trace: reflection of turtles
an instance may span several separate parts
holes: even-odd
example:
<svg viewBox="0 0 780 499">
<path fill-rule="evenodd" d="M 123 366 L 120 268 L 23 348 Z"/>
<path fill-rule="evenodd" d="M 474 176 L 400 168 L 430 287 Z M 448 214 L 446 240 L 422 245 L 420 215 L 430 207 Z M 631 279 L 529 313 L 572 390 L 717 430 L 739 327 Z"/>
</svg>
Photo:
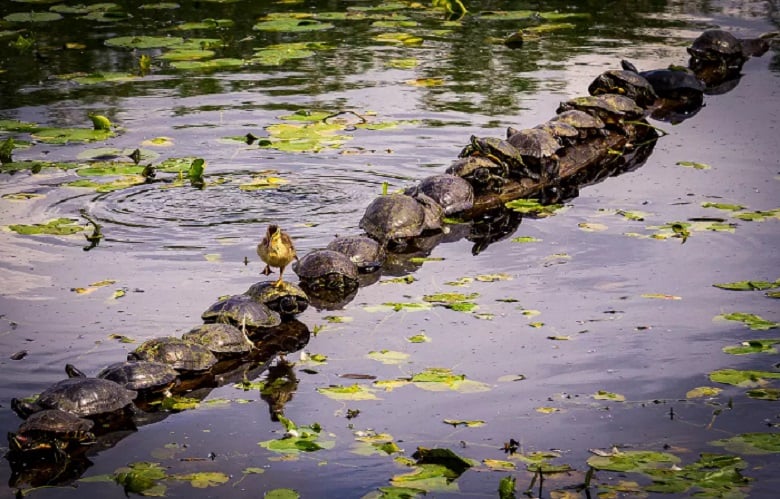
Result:
<svg viewBox="0 0 780 499">
<path fill-rule="evenodd" d="M 556 153 L 561 147 L 559 141 L 550 133 L 537 128 L 519 130 L 506 140 L 515 147 L 521 154 L 524 162 L 533 171 L 538 172 L 545 181 L 549 181 L 558 177 L 559 159 Z"/>
<path fill-rule="evenodd" d="M 578 130 L 580 138 L 583 139 L 599 134 L 606 124 L 599 118 L 583 111 L 574 109 L 559 113 L 549 121 L 551 123 L 560 122 L 573 127 Z"/>
<path fill-rule="evenodd" d="M 441 174 L 427 177 L 414 186 L 407 189 L 404 193 L 415 198 L 420 194 L 424 194 L 432 199 L 442 207 L 445 215 L 451 215 L 471 209 L 473 206 L 474 194 L 472 185 L 462 177 L 451 174 Z"/>
<path fill-rule="evenodd" d="M 352 235 L 350 236 L 341 236 L 337 237 L 330 242 L 326 249 L 342 253 L 348 257 L 357 266 L 359 273 L 371 273 L 380 269 L 386 257 L 386 253 L 383 247 L 375 240 L 369 237 L 361 235 Z"/>
<path fill-rule="evenodd" d="M 238 356 L 248 353 L 254 348 L 253 343 L 249 340 L 244 332 L 231 324 L 221 323 L 207 323 L 192 329 L 181 336 L 183 340 L 202 345 L 212 352 L 218 359 L 222 358 Z"/>
<path fill-rule="evenodd" d="M 136 391 L 128 390 L 110 380 L 95 378 L 86 378 L 76 377 L 62 380 L 51 386 L 41 393 L 33 403 L 12 398 L 11 407 L 20 417 L 25 418 L 37 412 L 47 409 L 57 409 L 68 412 L 80 417 L 92 417 L 119 411 L 130 405 L 137 396 Z"/>
<path fill-rule="evenodd" d="M 309 299 L 305 292 L 297 285 L 287 282 L 283 282 L 278 286 L 270 282 L 264 281 L 253 284 L 245 293 L 247 295 L 269 307 L 273 311 L 277 312 L 283 316 L 295 315 L 303 312 L 309 306 Z"/>
<path fill-rule="evenodd" d="M 234 325 L 251 336 L 255 332 L 260 329 L 275 327 L 281 323 L 281 316 L 264 304 L 247 295 L 233 295 L 221 299 L 210 306 L 201 316 L 205 323 L 226 323 Z"/>
<path fill-rule="evenodd" d="M 63 453 L 68 446 L 91 443 L 95 441 L 95 435 L 91 432 L 94 422 L 65 411 L 57 409 L 47 409 L 32 414 L 21 424 L 16 433 L 8 433 L 9 448 L 10 452 L 47 451 L 52 451 L 56 454 Z"/>
<path fill-rule="evenodd" d="M 645 109 L 651 107 L 655 102 L 658 97 L 649 81 L 645 78 L 634 71 L 619 70 L 608 70 L 600 75 L 589 85 L 588 90 L 591 95 L 610 94 L 617 94 L 625 96 L 635 101 L 637 105 Z"/>
<path fill-rule="evenodd" d="M 160 362 L 168 365 L 180 372 L 201 372 L 209 369 L 218 361 L 213 353 L 203 346 L 175 337 L 161 337 L 148 340 L 143 343 L 133 351 L 128 354 L 128 360 L 138 360 Z"/>
<path fill-rule="evenodd" d="M 178 372 L 169 365 L 160 362 L 140 361 L 128 361 L 114 363 L 101 370 L 98 374 L 98 378 L 111 380 L 130 390 L 138 391 L 139 395 L 160 393 L 165 391 L 176 383 L 178 379 Z M 87 377 L 84 373 L 71 364 L 67 364 L 65 368 L 66 373 L 70 378 Z"/>
<path fill-rule="evenodd" d="M 339 295 L 347 295 L 358 288 L 358 269 L 354 262 L 345 254 L 331 250 L 315 250 L 310 252 L 302 258 L 294 269 L 301 281 L 301 285 L 308 294 L 319 294 L 323 291 L 330 291 Z"/>
<path fill-rule="evenodd" d="M 608 126 L 615 128 L 622 129 L 624 125 L 624 120 L 637 120 L 644 117 L 645 111 L 640 107 L 630 98 L 615 94 L 600 94 L 602 95 L 576 97 L 565 102 L 562 102 L 557 111 L 559 113 L 570 110 L 581 110 L 599 118 Z"/>
<path fill-rule="evenodd" d="M 483 251 L 491 244 L 507 237 L 514 233 L 517 229 L 521 222 L 523 217 L 521 213 L 504 208 L 501 208 L 494 211 L 487 213 L 472 223 L 470 232 L 466 239 L 473 242 L 472 254 L 476 255 Z"/>
<path fill-rule="evenodd" d="M 403 246 L 404 240 L 418 236 L 425 230 L 437 230 L 441 228 L 441 207 L 431 203 L 424 204 L 409 196 L 401 194 L 392 194 L 377 197 L 367 207 L 359 223 L 360 228 L 383 245 L 390 243 Z M 298 268 L 302 267 L 299 263 Z"/>
</svg>

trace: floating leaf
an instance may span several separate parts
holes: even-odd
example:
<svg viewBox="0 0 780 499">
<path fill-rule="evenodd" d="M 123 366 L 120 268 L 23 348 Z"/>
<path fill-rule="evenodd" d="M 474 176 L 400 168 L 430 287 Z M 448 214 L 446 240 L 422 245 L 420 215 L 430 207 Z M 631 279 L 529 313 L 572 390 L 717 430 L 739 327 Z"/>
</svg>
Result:
<svg viewBox="0 0 780 499">
<path fill-rule="evenodd" d="M 780 389 L 772 388 L 757 388 L 746 391 L 746 393 L 749 397 L 754 399 L 774 401 L 780 400 Z"/>
<path fill-rule="evenodd" d="M 582 222 L 578 224 L 579 228 L 587 232 L 598 232 L 607 230 L 607 226 L 603 224 L 597 223 Z"/>
<path fill-rule="evenodd" d="M 189 481 L 192 486 L 196 488 L 206 488 L 220 485 L 229 481 L 229 476 L 221 472 L 198 472 L 196 473 L 180 474 L 172 475 L 170 478 L 183 481 Z"/>
<path fill-rule="evenodd" d="M 741 212 L 733 215 L 735 218 L 746 221 L 757 222 L 762 222 L 769 218 L 780 218 L 780 208 L 768 211 Z"/>
<path fill-rule="evenodd" d="M 733 204 L 708 202 L 704 202 L 700 205 L 705 208 L 714 208 L 727 211 L 736 211 L 743 210 L 745 207 L 741 205 Z"/>
<path fill-rule="evenodd" d="M 280 420 L 286 423 L 287 432 L 283 438 L 259 442 L 258 445 L 274 452 L 286 454 L 296 454 L 302 452 L 313 452 L 324 449 L 329 449 L 335 447 L 335 442 L 322 439 L 321 429 L 317 423 L 307 426 L 297 426 L 289 420 L 284 420 L 280 416 Z"/>
<path fill-rule="evenodd" d="M 645 293 L 641 295 L 644 298 L 654 299 L 673 300 L 680 300 L 683 299 L 679 296 L 666 294 L 656 293 Z"/>
<path fill-rule="evenodd" d="M 443 422 L 457 427 L 457 426 L 462 425 L 468 427 L 480 427 L 485 425 L 485 421 L 479 420 L 470 420 L 448 419 L 444 419 Z"/>
<path fill-rule="evenodd" d="M 711 169 L 711 166 L 704 163 L 697 162 L 691 161 L 679 161 L 675 163 L 680 166 L 702 170 L 706 170 Z"/>
<path fill-rule="evenodd" d="M 742 322 L 752 330 L 767 330 L 777 328 L 780 323 L 769 321 L 757 315 L 748 313 L 734 312 L 736 313 L 720 314 L 715 318 L 720 318 L 732 321 Z"/>
<path fill-rule="evenodd" d="M 735 355 L 742 355 L 756 353 L 777 353 L 777 350 L 772 346 L 779 343 L 780 343 L 780 338 L 776 338 L 772 339 L 759 339 L 743 341 L 739 346 L 729 346 L 722 349 L 724 353 Z"/>
<path fill-rule="evenodd" d="M 134 493 L 149 496 L 163 496 L 166 489 L 164 485 L 157 483 L 161 480 L 167 478 L 167 474 L 158 463 L 146 462 L 137 462 L 116 470 L 113 475 L 114 481 L 123 487 L 126 493 Z"/>
<path fill-rule="evenodd" d="M 482 282 L 486 282 L 505 281 L 512 280 L 512 276 L 506 273 L 496 273 L 492 274 L 481 274 L 474 277 L 475 280 Z"/>
<path fill-rule="evenodd" d="M 607 471 L 622 472 L 641 472 L 656 468 L 667 467 L 671 464 L 679 463 L 680 459 L 675 455 L 663 452 L 645 451 L 638 450 L 634 451 L 617 452 L 608 456 L 592 456 L 587 460 L 587 464 L 594 469 Z"/>
<path fill-rule="evenodd" d="M 482 462 L 490 469 L 494 471 L 510 471 L 515 469 L 515 464 L 511 462 L 507 461 L 492 459 L 484 459 Z"/>
<path fill-rule="evenodd" d="M 510 239 L 512 242 L 521 243 L 528 243 L 541 242 L 542 240 L 538 238 L 531 236 L 521 236 Z"/>
<path fill-rule="evenodd" d="M 184 39 L 180 37 L 158 36 L 122 36 L 109 39 L 105 41 L 105 45 L 111 47 L 134 49 L 140 49 L 163 48 L 183 43 Z"/>
<path fill-rule="evenodd" d="M 171 396 L 169 397 L 165 397 L 161 402 L 160 407 L 162 410 L 177 411 L 175 412 L 197 408 L 200 402 L 200 399 L 180 396 Z"/>
<path fill-rule="evenodd" d="M 730 438 L 708 442 L 712 445 L 723 447 L 732 452 L 743 454 L 757 454 L 780 453 L 780 433 L 744 433 Z"/>
<path fill-rule="evenodd" d="M 419 334 L 409 337 L 405 338 L 411 343 L 420 343 L 431 342 L 430 338 L 425 335 L 425 333 L 419 333 Z"/>
<path fill-rule="evenodd" d="M 33 138 L 42 142 L 52 144 L 66 144 L 70 142 L 89 142 L 105 140 L 116 135 L 110 130 L 101 130 L 81 128 L 40 128 L 31 134 Z"/>
<path fill-rule="evenodd" d="M 450 369 L 442 368 L 428 368 L 421 372 L 413 375 L 410 381 L 418 387 L 430 391 L 445 391 L 452 390 L 467 393 L 487 391 L 491 389 L 489 385 L 482 383 L 466 379 L 466 376 L 462 374 L 456 375 Z"/>
<path fill-rule="evenodd" d="M 85 231 L 83 226 L 77 224 L 75 220 L 68 218 L 58 218 L 42 224 L 34 224 L 28 225 L 16 224 L 8 226 L 10 230 L 23 235 L 70 235 Z"/>
<path fill-rule="evenodd" d="M 543 217 L 551 215 L 564 206 L 560 205 L 544 205 L 535 199 L 517 199 L 506 203 L 505 204 L 506 207 L 514 211 L 525 214 L 532 213 L 538 216 Z"/>
<path fill-rule="evenodd" d="M 388 350 L 383 350 L 379 351 L 372 351 L 367 354 L 367 358 L 381 362 L 381 363 L 391 365 L 404 363 L 409 358 L 409 354 L 406 353 Z"/>
<path fill-rule="evenodd" d="M 360 400 L 377 400 L 378 398 L 373 394 L 371 389 L 365 386 L 357 384 L 348 386 L 332 385 L 328 387 L 321 388 L 317 388 L 318 392 L 334 400 L 351 400 L 355 401 Z"/>
<path fill-rule="evenodd" d="M 263 499 L 300 499 L 300 494 L 293 489 L 285 488 L 278 488 L 267 491 L 263 496 Z"/>
<path fill-rule="evenodd" d="M 266 31 L 299 32 L 308 31 L 317 31 L 330 29 L 334 27 L 332 23 L 321 22 L 311 19 L 301 19 L 294 17 L 280 18 L 260 21 L 253 26 L 253 30 Z"/>
<path fill-rule="evenodd" d="M 534 411 L 544 414 L 550 414 L 558 412 L 560 412 L 559 408 L 543 406 L 544 407 L 537 407 Z"/>
<path fill-rule="evenodd" d="M 713 284 L 714 287 L 729 290 L 741 291 L 764 290 L 780 287 L 780 279 L 773 282 L 765 281 L 748 281 L 750 280 Z"/>
<path fill-rule="evenodd" d="M 32 11 L 28 12 L 19 12 L 6 15 L 3 19 L 9 22 L 14 22 L 35 23 L 56 21 L 64 18 L 61 14 L 54 12 L 37 12 Z"/>
<path fill-rule="evenodd" d="M 413 471 L 395 476 L 391 478 L 391 484 L 395 487 L 410 487 L 415 490 L 421 490 L 427 492 L 457 492 L 458 488 L 457 484 L 454 480 L 459 476 L 446 467 L 441 465 L 431 464 L 416 465 Z"/>
<path fill-rule="evenodd" d="M 264 190 L 277 188 L 282 185 L 289 183 L 289 181 L 279 177 L 268 176 L 254 177 L 250 182 L 240 184 L 239 189 L 246 191 Z"/>
<path fill-rule="evenodd" d="M 780 379 L 780 372 L 749 370 L 723 369 L 711 372 L 709 375 L 710 380 L 714 382 L 744 387 L 755 387 L 763 385 L 767 383 L 766 379 Z"/>
<path fill-rule="evenodd" d="M 714 397 L 722 392 L 722 388 L 712 387 L 698 387 L 690 390 L 686 393 L 686 398 L 691 399 L 695 398 Z"/>
<path fill-rule="evenodd" d="M 595 394 L 594 393 L 593 398 L 597 400 L 608 400 L 621 402 L 625 401 L 625 396 L 616 393 L 600 390 Z"/>
</svg>

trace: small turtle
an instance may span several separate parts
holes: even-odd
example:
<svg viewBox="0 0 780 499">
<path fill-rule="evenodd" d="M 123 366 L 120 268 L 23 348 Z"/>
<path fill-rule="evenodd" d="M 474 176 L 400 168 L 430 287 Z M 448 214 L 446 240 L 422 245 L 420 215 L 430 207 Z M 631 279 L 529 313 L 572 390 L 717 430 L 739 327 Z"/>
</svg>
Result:
<svg viewBox="0 0 780 499">
<path fill-rule="evenodd" d="M 16 433 L 8 433 L 9 448 L 11 452 L 25 452 L 43 450 L 49 451 L 62 452 L 70 445 L 90 444 L 95 442 L 95 436 L 91 431 L 94 425 L 94 421 L 57 409 L 46 409 L 30 415 L 19 427 Z"/>
<path fill-rule="evenodd" d="M 559 120 L 551 120 L 538 125 L 534 127 L 550 133 L 559 143 L 563 147 L 570 147 L 576 145 L 580 136 L 580 131 L 575 127 L 569 124 Z"/>
<path fill-rule="evenodd" d="M 637 120 L 643 118 L 645 114 L 645 110 L 640 107 L 630 98 L 615 94 L 603 94 L 595 96 L 586 96 L 576 97 L 565 102 L 562 102 L 557 111 L 559 113 L 574 109 L 584 111 L 598 117 L 608 126 L 621 129 L 623 128 L 624 120 Z"/>
<path fill-rule="evenodd" d="M 690 67 L 695 71 L 699 65 L 705 65 L 709 64 L 722 65 L 726 67 L 738 67 L 742 65 L 747 58 L 743 52 L 742 41 L 730 33 L 726 31 L 718 29 L 712 29 L 704 32 L 697 38 L 687 50 L 691 56 Z"/>
<path fill-rule="evenodd" d="M 273 283 L 263 281 L 253 284 L 245 293 L 245 294 L 262 303 L 283 316 L 289 316 L 299 314 L 306 310 L 309 304 L 309 299 L 305 292 L 298 286 L 292 283 L 284 282 L 279 286 L 273 285 Z"/>
<path fill-rule="evenodd" d="M 533 128 L 520 130 L 512 135 L 507 141 L 515 147 L 521 153 L 524 163 L 546 181 L 550 181 L 558 177 L 559 159 L 556 153 L 561 149 L 561 145 L 555 137 L 549 133 L 540 129 Z"/>
<path fill-rule="evenodd" d="M 218 359 L 222 358 L 238 356 L 248 353 L 254 348 L 254 345 L 249 339 L 244 332 L 231 324 L 221 323 L 209 323 L 197 327 L 182 335 L 183 340 L 199 344 L 205 347 L 213 353 Z M 273 288 L 274 284 L 269 283 Z"/>
<path fill-rule="evenodd" d="M 404 193 L 415 198 L 421 193 L 431 198 L 443 208 L 445 215 L 451 215 L 471 209 L 473 207 L 474 197 L 473 188 L 470 183 L 461 177 L 451 174 L 441 174 L 428 177 L 424 179 L 416 185 L 407 189 Z"/>
<path fill-rule="evenodd" d="M 375 240 L 369 237 L 361 235 L 354 235 L 350 236 L 340 236 L 335 238 L 327 245 L 326 249 L 339 252 L 345 254 L 357 266 L 359 273 L 369 273 L 374 272 L 380 269 L 386 258 L 386 253 L 383 247 Z M 467 184 L 469 183 L 460 179 Z"/>
<path fill-rule="evenodd" d="M 501 192 L 506 182 L 506 168 L 502 165 L 487 157 L 479 156 L 468 156 L 468 157 L 457 159 L 446 169 L 445 173 L 454 175 L 462 178 L 469 182 L 475 191 L 480 192 L 486 191 L 493 192 Z"/>
<path fill-rule="evenodd" d="M 100 371 L 96 377 L 116 382 L 127 389 L 137 391 L 139 396 L 160 393 L 166 391 L 178 381 L 178 372 L 169 365 L 160 362 L 138 361 L 115 362 Z M 71 364 L 67 364 L 65 368 L 66 373 L 70 378 L 87 377 L 84 373 Z"/>
<path fill-rule="evenodd" d="M 604 122 L 598 117 L 577 109 L 558 113 L 556 117 L 552 118 L 549 122 L 561 122 L 576 128 L 579 132 L 581 139 L 585 139 L 591 136 L 596 135 L 601 133 L 605 126 Z"/>
<path fill-rule="evenodd" d="M 632 71 L 620 70 L 608 70 L 600 75 L 589 85 L 588 90 L 591 95 L 612 94 L 617 94 L 625 96 L 635 101 L 638 106 L 647 109 L 653 106 L 658 97 L 649 81 L 645 78 L 637 73 Z"/>
<path fill-rule="evenodd" d="M 384 245 L 391 242 L 396 243 L 409 238 L 418 236 L 426 229 L 426 207 L 412 197 L 401 194 L 391 194 L 377 197 L 367 207 L 359 223 L 359 227 L 365 231 L 368 235 Z"/>
<path fill-rule="evenodd" d="M 703 94 L 705 90 L 705 85 L 697 78 L 693 72 L 686 68 L 671 66 L 671 68 L 646 71 L 639 72 L 633 64 L 626 60 L 622 60 L 621 65 L 625 71 L 636 72 L 645 78 L 652 85 L 654 90 L 659 97 L 676 101 L 681 101 L 701 104 L 703 101 Z"/>
<path fill-rule="evenodd" d="M 481 156 L 492 160 L 503 167 L 503 177 L 513 176 L 521 178 L 529 177 L 536 180 L 540 177 L 523 163 L 522 156 L 513 145 L 502 139 L 495 137 L 477 137 L 473 135 L 470 138 L 470 143 L 463 149 L 459 155 L 460 158 L 471 156 Z"/>
<path fill-rule="evenodd" d="M 316 294 L 321 290 L 332 290 L 340 294 L 346 295 L 358 288 L 358 270 L 356 264 L 347 256 L 341 252 L 330 250 L 314 250 L 305 255 L 293 269 L 299 277 L 303 288 Z"/>
<path fill-rule="evenodd" d="M 218 360 L 211 351 L 201 345 L 174 337 L 161 337 L 151 339 L 144 342 L 127 356 L 129 361 L 138 360 L 165 363 L 180 372 L 199 372 L 209 370 Z"/>
<path fill-rule="evenodd" d="M 261 329 L 278 326 L 281 322 L 280 315 L 262 303 L 245 294 L 229 296 L 219 300 L 210 306 L 201 316 L 205 323 L 227 323 L 235 326 L 251 335 Z"/>
<path fill-rule="evenodd" d="M 137 396 L 137 391 L 129 390 L 110 380 L 87 377 L 76 377 L 62 380 L 49 387 L 39 395 L 35 402 L 30 403 L 14 398 L 11 402 L 12 409 L 21 417 L 25 419 L 36 412 L 47 409 L 58 409 L 82 417 L 89 417 L 98 416 L 119 411 L 130 405 Z"/>
</svg>

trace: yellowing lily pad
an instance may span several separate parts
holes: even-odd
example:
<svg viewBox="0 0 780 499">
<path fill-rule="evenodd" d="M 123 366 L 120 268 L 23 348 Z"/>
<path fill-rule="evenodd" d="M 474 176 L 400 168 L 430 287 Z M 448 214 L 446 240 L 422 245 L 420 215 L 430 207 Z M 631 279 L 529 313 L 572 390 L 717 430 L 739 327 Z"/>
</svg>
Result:
<svg viewBox="0 0 780 499">
<path fill-rule="evenodd" d="M 414 385 L 422 389 L 432 391 L 456 391 L 464 393 L 468 393 L 489 391 L 492 388 L 487 384 L 466 379 L 465 375 L 456 375 L 450 369 L 442 368 L 429 368 L 412 376 L 411 381 Z"/>
<path fill-rule="evenodd" d="M 729 438 L 723 439 L 710 442 L 709 444 L 726 448 L 728 451 L 743 454 L 759 454 L 780 453 L 780 433 L 745 433 Z"/>
<path fill-rule="evenodd" d="M 334 385 L 322 388 L 317 388 L 318 392 L 334 400 L 375 400 L 379 399 L 373 394 L 373 390 L 365 386 L 357 384 L 354 384 L 349 386 L 340 386 Z"/>
<path fill-rule="evenodd" d="M 743 387 L 757 387 L 767 384 L 767 379 L 780 379 L 780 372 L 749 370 L 722 369 L 711 372 L 709 375 L 710 380 L 714 382 Z"/>
<path fill-rule="evenodd" d="M 109 39 L 105 41 L 105 45 L 111 47 L 134 49 L 140 49 L 163 48 L 178 44 L 183 43 L 184 39 L 180 37 L 158 36 L 122 36 Z"/>
<path fill-rule="evenodd" d="M 30 225 L 16 224 L 8 226 L 10 230 L 23 235 L 70 235 L 85 231 L 83 226 L 77 224 L 77 221 L 69 218 L 58 218 L 41 224 L 32 224 Z"/>
<path fill-rule="evenodd" d="M 587 460 L 587 464 L 591 467 L 598 470 L 621 472 L 642 472 L 650 469 L 667 468 L 671 465 L 681 462 L 679 458 L 672 454 L 661 452 L 636 450 L 636 451 L 629 450 L 622 452 L 618 451 L 608 456 L 592 456 Z"/>
<path fill-rule="evenodd" d="M 381 362 L 381 363 L 390 365 L 403 363 L 407 361 L 409 357 L 409 354 L 401 352 L 388 350 L 381 350 L 379 351 L 372 351 L 367 354 L 367 358 Z"/>
<path fill-rule="evenodd" d="M 735 281 L 737 282 L 721 283 L 713 284 L 713 286 L 721 289 L 741 291 L 765 290 L 780 287 L 780 279 L 773 282 L 756 280 Z"/>
<path fill-rule="evenodd" d="M 714 397 L 722 392 L 722 388 L 712 387 L 708 387 L 699 387 L 689 390 L 686 394 L 686 398 L 691 399 L 695 398 Z"/>
<path fill-rule="evenodd" d="M 608 400 L 621 402 L 625 401 L 625 396 L 616 393 L 610 392 L 604 390 L 600 390 L 592 396 L 597 400 Z"/>
<path fill-rule="evenodd" d="M 691 168 L 699 170 L 705 170 L 712 169 L 710 165 L 704 163 L 691 161 L 678 161 L 676 164 L 680 166 Z"/>
<path fill-rule="evenodd" d="M 231 479 L 225 474 L 221 472 L 196 472 L 198 473 L 179 474 L 171 475 L 170 478 L 182 481 L 189 481 L 192 486 L 196 488 L 205 488 L 217 486 L 227 482 Z"/>
</svg>

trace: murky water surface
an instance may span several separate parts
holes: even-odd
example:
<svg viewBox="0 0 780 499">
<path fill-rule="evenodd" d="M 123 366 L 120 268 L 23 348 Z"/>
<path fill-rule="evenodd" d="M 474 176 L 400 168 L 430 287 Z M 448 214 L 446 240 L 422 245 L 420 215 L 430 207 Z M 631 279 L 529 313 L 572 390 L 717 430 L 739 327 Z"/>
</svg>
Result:
<svg viewBox="0 0 780 499">
<path fill-rule="evenodd" d="M 166 158 L 202 157 L 207 161 L 205 189 L 175 184 L 177 172 L 158 172 L 159 181 L 106 192 L 63 185 L 81 178 L 73 168 L 0 172 L 0 431 L 15 431 L 21 421 L 10 409 L 10 398 L 29 396 L 62 378 L 68 362 L 92 375 L 151 337 L 182 334 L 201 322 L 200 314 L 220 296 L 242 292 L 263 277 L 254 249 L 269 222 L 281 224 L 294 238 L 300 255 L 326 245 L 334 235 L 356 233 L 364 209 L 386 182 L 393 191 L 446 168 L 473 134 L 502 136 L 506 126 L 531 127 L 552 117 L 559 101 L 584 93 L 594 76 L 628 58 L 644 69 L 688 63 L 685 48 L 705 28 L 719 26 L 749 38 L 777 28 L 777 2 L 593 2 L 576 8 L 571 2 L 471 2 L 472 15 L 445 23 L 439 11 L 396 4 L 385 10 L 356 10 L 379 5 L 373 2 L 236 2 L 183 2 L 177 7 L 153 9 L 122 2 L 110 16 L 63 13 L 61 21 L 0 23 L 0 118 L 54 127 L 91 127 L 88 113 L 105 114 L 122 131 L 104 142 L 57 144 L 37 142 L 13 152 L 14 160 L 79 161 L 97 147 L 147 151 L 142 164 L 158 165 Z M 33 497 L 123 497 L 123 489 L 112 482 L 80 480 L 108 475 L 123 466 L 144 461 L 160 463 L 168 475 L 215 471 L 229 475 L 229 482 L 199 489 L 182 480 L 164 480 L 168 495 L 252 497 L 276 488 L 294 488 L 304 497 L 359 497 L 389 485 L 391 477 L 411 471 L 393 458 L 412 455 L 418 447 L 443 447 L 481 463 L 431 495 L 495 496 L 500 478 L 515 475 L 520 492 L 532 481 L 525 463 L 503 452 L 504 443 L 516 439 L 521 453 L 556 450 L 555 464 L 569 464 L 574 472 L 548 476 L 541 494 L 584 480 L 590 448 L 670 451 L 688 465 L 703 452 L 730 453 L 747 461 L 743 474 L 754 479 L 741 492 L 767 498 L 779 487 L 777 453 L 752 455 L 716 447 L 710 442 L 749 432 L 777 432 L 778 402 L 746 397 L 746 388 L 712 383 L 707 374 L 725 368 L 777 371 L 777 353 L 730 356 L 721 349 L 754 338 L 777 338 L 777 330 L 753 331 L 738 322 L 713 319 L 721 313 L 745 312 L 780 321 L 778 302 L 760 291 L 730 292 L 711 285 L 733 281 L 778 279 L 778 216 L 749 222 L 702 203 L 737 203 L 749 211 L 778 209 L 780 197 L 779 155 L 780 71 L 776 50 L 746 62 L 740 83 L 728 93 L 709 96 L 698 114 L 679 124 L 653 122 L 666 131 L 646 163 L 636 170 L 585 188 L 552 217 L 522 220 L 508 235 L 476 254 L 458 226 L 429 252 L 435 260 L 390 270 L 339 310 L 309 309 L 298 318 L 313 334 L 302 352 L 327 356 L 326 363 L 304 362 L 299 351 L 288 355 L 296 381 L 283 413 L 300 426 L 319 423 L 334 448 L 284 456 L 257 444 L 284 434 L 258 390 L 244 391 L 227 382 L 209 392 L 198 408 L 164 415 L 134 432 L 112 434 L 113 440 L 53 481 L 62 487 L 34 490 Z M 289 115 L 300 111 L 355 112 L 376 124 L 394 122 L 395 127 L 344 127 L 331 147 L 297 152 L 246 144 L 239 139 L 249 133 L 263 139 Z M 105 41 L 126 34 L 220 39 L 212 59 L 242 59 L 244 66 L 205 70 L 173 68 L 164 48 L 110 48 Z M 583 15 L 555 21 L 572 23 L 512 50 L 495 41 L 520 28 L 522 22 L 481 12 L 529 8 Z M 365 374 L 384 380 L 406 377 L 437 366 L 485 385 L 472 393 L 401 386 L 390 391 L 343 374 Z M 4 228 L 65 217 L 87 226 L 81 210 L 100 223 L 105 238 L 89 252 L 83 236 L 23 236 Z M 291 32 L 252 29 L 263 15 L 280 12 L 315 13 L 333 29 Z M 421 303 L 423 296 L 441 292 L 475 293 L 476 310 L 469 314 L 436 306 L 422 311 L 394 310 L 384 303 Z M 731 231 L 694 230 L 686 240 L 648 238 L 663 224 L 700 218 L 734 224 Z M 288 42 L 319 42 L 312 55 L 275 64 L 253 60 L 257 50 Z M 357 432 L 387 432 L 403 453 L 358 453 Z M 317 389 L 357 383 L 372 390 L 374 400 L 332 400 Z M 143 77 L 107 82 L 78 80 L 75 74 L 136 74 L 140 55 L 151 55 L 151 71 Z M 54 10 L 55 2 L 3 2 L 0 15 Z M 685 399 L 688 390 L 713 385 L 724 390 L 712 399 Z M 179 24 L 229 18 L 233 26 L 183 30 Z M 385 350 L 409 355 L 394 364 L 378 362 L 368 354 Z M 394 32 L 423 38 L 418 43 L 386 43 L 377 38 Z M 484 459 L 510 460 L 513 470 L 490 473 Z M 270 177 L 283 180 L 272 189 L 248 190 L 245 185 Z M 593 399 L 599 390 L 624 395 L 625 403 Z M 83 295 L 73 291 L 108 278 L 116 282 Z M 449 426 L 444 419 L 485 421 L 480 427 Z M 1 461 L 0 482 L 16 481 L 6 460 Z M 616 473 L 599 472 L 598 487 L 617 483 Z M 22 480 L 3 489 L 1 497 L 31 486 Z M 387 283 L 391 275 L 414 277 L 412 284 Z M 619 211 L 642 211 L 642 221 L 619 216 Z M 677 165 L 682 160 L 708 164 L 704 170 Z M 407 339 L 422 332 L 430 341 L 414 344 Z M 256 367 L 248 377 L 261 380 L 268 373 Z M 158 137 L 171 138 L 163 146 L 143 142 Z M 519 236 L 537 237 L 537 243 L 517 243 Z M 124 335 L 136 343 L 124 344 L 111 335 Z M 40 194 L 21 201 L 13 193 Z M 625 479 L 650 483 L 637 473 Z M 348 20 L 325 14 L 349 12 Z"/>
</svg>

